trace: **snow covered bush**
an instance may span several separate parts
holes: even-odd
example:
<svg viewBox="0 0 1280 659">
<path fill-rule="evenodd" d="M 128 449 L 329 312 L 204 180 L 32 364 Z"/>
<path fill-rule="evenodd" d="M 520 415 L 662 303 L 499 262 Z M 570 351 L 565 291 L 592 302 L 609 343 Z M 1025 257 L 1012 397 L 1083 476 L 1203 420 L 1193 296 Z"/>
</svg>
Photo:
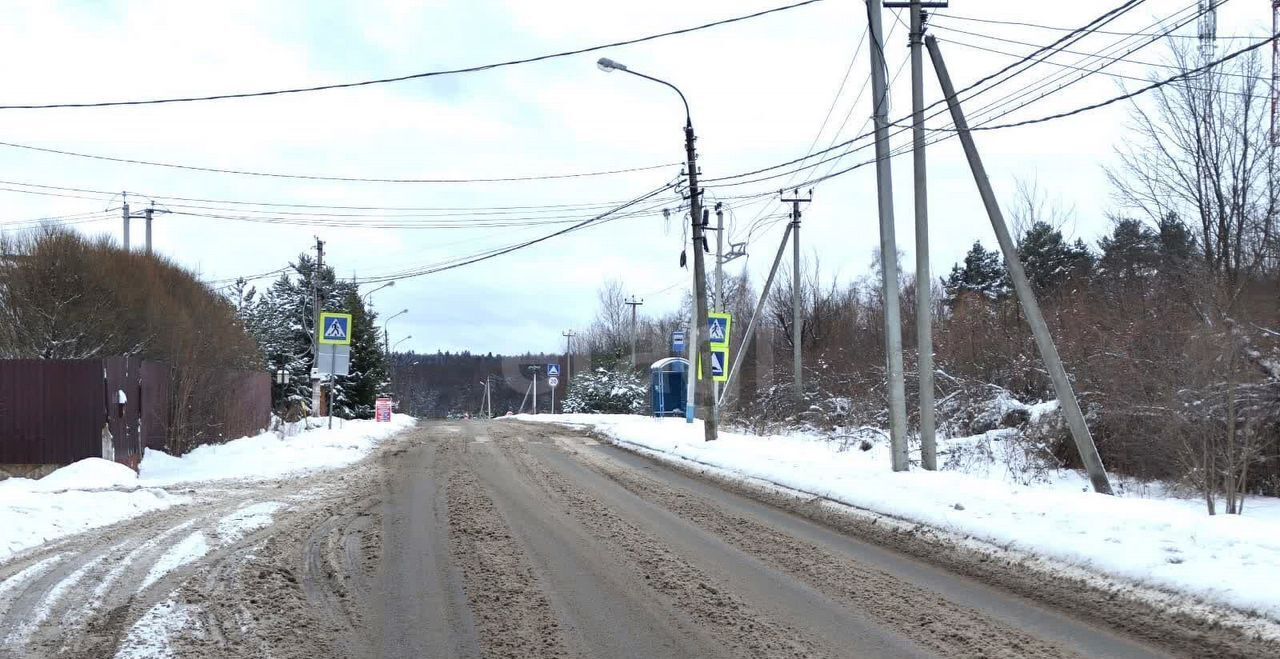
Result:
<svg viewBox="0 0 1280 659">
<path fill-rule="evenodd" d="M 647 393 L 647 387 L 639 374 L 629 370 L 610 370 L 598 367 L 595 371 L 575 374 L 571 382 L 563 407 L 564 413 L 623 414 L 639 414 L 645 412 Z"/>
</svg>

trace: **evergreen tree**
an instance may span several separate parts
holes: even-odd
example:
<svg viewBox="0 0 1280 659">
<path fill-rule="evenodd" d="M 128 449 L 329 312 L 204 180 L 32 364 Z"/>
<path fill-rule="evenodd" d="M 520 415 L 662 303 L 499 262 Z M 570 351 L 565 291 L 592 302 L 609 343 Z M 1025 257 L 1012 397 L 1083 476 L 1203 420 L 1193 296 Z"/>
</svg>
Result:
<svg viewBox="0 0 1280 659">
<path fill-rule="evenodd" d="M 1136 220 L 1128 218 L 1117 220 L 1110 236 L 1105 236 L 1098 242 L 1101 253 L 1099 260 L 1098 276 L 1108 283 L 1121 286 L 1129 286 L 1135 284 L 1151 275 L 1156 265 L 1159 246 L 1157 233 Z"/>
<path fill-rule="evenodd" d="M 292 420 L 310 414 L 312 395 L 311 371 L 316 366 L 313 345 L 315 317 L 315 294 L 319 295 L 321 311 L 351 313 L 353 320 L 350 372 L 348 376 L 336 378 L 333 389 L 333 408 L 336 416 L 371 418 L 377 395 L 386 387 L 388 369 L 375 327 L 376 315 L 364 307 L 355 283 L 337 281 L 332 267 L 317 270 L 315 260 L 303 252 L 263 295 L 239 285 L 232 293 L 245 326 L 258 343 L 266 368 L 274 374 L 279 368 L 289 372 L 289 383 L 273 383 L 273 404 L 277 412 Z"/>
<path fill-rule="evenodd" d="M 943 283 L 948 305 L 954 306 L 963 294 L 977 294 L 989 300 L 997 300 L 1006 297 L 1009 292 L 1006 272 L 1002 257 L 998 253 L 987 250 L 980 243 L 976 241 L 965 256 L 963 267 L 957 263 Z"/>
<path fill-rule="evenodd" d="M 1025 233 L 1019 247 L 1019 254 L 1032 289 L 1038 296 L 1055 291 L 1070 279 L 1088 274 L 1093 268 L 1093 257 L 1087 246 L 1079 239 L 1072 245 L 1065 241 L 1060 231 L 1044 222 L 1035 222 Z"/>
<path fill-rule="evenodd" d="M 377 397 L 387 389 L 389 368 L 376 324 L 377 314 L 365 305 L 356 288 L 353 286 L 347 289 L 344 312 L 352 314 L 352 338 L 349 375 L 338 378 L 335 384 L 335 414 L 347 418 L 372 419 Z"/>
</svg>

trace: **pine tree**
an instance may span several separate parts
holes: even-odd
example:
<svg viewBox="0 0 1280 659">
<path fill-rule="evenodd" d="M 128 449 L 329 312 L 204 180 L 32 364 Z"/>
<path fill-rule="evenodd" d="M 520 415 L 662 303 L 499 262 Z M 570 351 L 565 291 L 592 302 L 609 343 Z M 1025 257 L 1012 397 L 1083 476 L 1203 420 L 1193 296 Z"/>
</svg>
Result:
<svg viewBox="0 0 1280 659">
<path fill-rule="evenodd" d="M 949 275 L 943 282 L 947 304 L 953 307 L 964 294 L 978 295 L 993 301 L 1006 297 L 1009 292 L 1006 272 L 1002 257 L 998 253 L 986 250 L 980 242 L 975 242 L 964 258 L 964 265 L 956 264 Z"/>
<path fill-rule="evenodd" d="M 372 419 L 377 397 L 387 389 L 389 371 L 385 352 L 381 343 L 376 325 L 377 314 L 365 305 L 356 288 L 353 286 L 347 289 L 345 300 L 345 312 L 352 315 L 350 366 L 348 375 L 336 379 L 334 396 L 335 414 L 347 418 Z"/>
<path fill-rule="evenodd" d="M 1093 268 L 1093 255 L 1081 239 L 1070 245 L 1063 238 L 1061 232 L 1044 222 L 1036 222 L 1027 229 L 1019 246 L 1019 254 L 1031 286 L 1037 297 L 1055 291 L 1070 279 L 1087 275 Z"/>
<path fill-rule="evenodd" d="M 1150 276 L 1156 266 L 1159 246 L 1157 234 L 1137 220 L 1124 218 L 1117 221 L 1110 236 L 1105 236 L 1098 242 L 1101 253 L 1099 260 L 1098 276 L 1107 283 L 1120 286 L 1130 286 L 1136 284 Z"/>
</svg>

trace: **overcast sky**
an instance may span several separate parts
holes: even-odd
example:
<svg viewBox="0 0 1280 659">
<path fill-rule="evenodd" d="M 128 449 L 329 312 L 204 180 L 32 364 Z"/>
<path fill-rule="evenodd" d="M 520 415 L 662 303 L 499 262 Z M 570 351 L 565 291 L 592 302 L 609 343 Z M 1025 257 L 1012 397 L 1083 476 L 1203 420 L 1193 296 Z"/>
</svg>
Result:
<svg viewBox="0 0 1280 659">
<path fill-rule="evenodd" d="M 863 0 L 832 0 L 720 28 L 605 51 L 483 72 L 345 90 L 228 101 L 103 109 L 8 110 L 0 112 L 0 141 L 80 152 L 237 170 L 375 178 L 485 178 L 581 172 L 677 163 L 683 157 L 683 110 L 671 91 L 631 76 L 598 71 L 595 60 L 606 56 L 676 84 L 689 98 L 704 176 L 708 178 L 780 163 L 863 131 L 871 110 L 870 90 L 856 98 L 868 74 L 867 43 L 854 50 L 867 24 Z M 214 94 L 394 76 L 539 55 L 689 26 L 783 4 L 783 0 L 650 1 L 619 4 L 568 0 L 417 2 L 7 2 L 0 40 L 8 52 L 2 105 Z M 391 323 L 392 341 L 413 335 L 400 347 L 420 350 L 555 351 L 563 345 L 561 331 L 589 324 L 596 308 L 596 291 L 609 278 L 646 300 L 645 312 L 668 312 L 677 306 L 689 276 L 678 267 L 683 224 L 665 222 L 656 202 L 680 203 L 672 192 L 655 201 L 652 212 L 579 232 L 480 264 L 397 283 L 371 296 L 383 316 L 407 307 L 410 312 Z M 35 189 L 14 183 L 131 192 L 135 210 L 150 196 L 369 207 L 493 208 L 624 201 L 675 179 L 680 165 L 615 176 L 463 185 L 303 182 L 120 164 L 0 147 L 5 222 L 94 212 L 119 204 L 107 194 L 74 193 L 71 197 L 30 194 Z M 208 281 L 275 270 L 314 244 L 314 235 L 327 241 L 327 257 L 341 276 L 376 276 L 466 256 L 560 229 L 563 225 L 425 230 L 293 226 L 185 216 L 161 216 L 154 227 L 158 252 L 186 265 Z M 1094 243 L 1115 207 L 1102 169 L 1123 136 L 1128 109 L 1122 105 L 1047 124 L 983 133 L 977 139 L 987 168 L 1002 199 L 1012 199 L 1015 177 L 1035 178 L 1050 197 L 1075 212 L 1064 231 Z M 969 22 L 944 15 L 1077 27 L 1118 3 L 1096 0 L 1061 2 L 957 1 L 938 17 L 935 30 L 959 88 L 1014 61 L 947 41 L 961 41 L 1022 56 L 1033 49 L 1022 45 L 957 33 L 947 27 L 1033 44 L 1048 44 L 1063 33 L 1021 26 Z M 877 239 L 874 169 L 867 167 L 819 185 L 804 215 L 803 252 L 825 275 L 844 281 L 866 275 Z M 957 141 L 943 141 L 928 151 L 934 275 L 944 274 L 975 239 L 995 245 Z M 1008 117 L 1036 117 L 1112 96 L 1137 83 L 1097 75 Z M 1219 9 L 1219 35 L 1265 35 L 1270 29 L 1270 0 L 1232 0 Z M 911 158 L 893 159 L 898 247 L 913 259 Z M 1108 28 L 1132 33 L 1196 3 L 1187 0 L 1149 0 Z M 780 237 L 781 221 L 750 233 L 749 256 L 728 267 L 747 267 L 761 281 Z M 731 237 L 744 239 L 748 224 L 783 210 L 776 201 L 730 202 Z M 891 76 L 905 63 L 907 30 L 886 10 L 886 48 Z M 1029 86 L 1063 69 L 1040 64 L 1034 71 L 981 97 L 986 103 Z M 778 190 L 787 178 L 734 187 L 711 186 L 711 200 Z M 891 116 L 910 112 L 909 69 L 893 84 Z M 120 237 L 118 213 L 75 225 L 82 232 Z M 1107 70 L 1144 79 L 1161 69 L 1123 62 Z M 1153 45 L 1131 57 L 1151 63 L 1167 62 L 1167 46 Z M 1096 34 L 1074 50 L 1098 52 L 1121 38 Z M 930 65 L 924 69 L 928 103 L 941 97 Z M 869 149 L 847 156 L 839 165 L 848 166 L 869 157 Z M 141 244 L 142 222 L 134 222 L 134 245 Z M 1059 55 L 1054 58 L 1070 65 L 1082 55 Z"/>
</svg>

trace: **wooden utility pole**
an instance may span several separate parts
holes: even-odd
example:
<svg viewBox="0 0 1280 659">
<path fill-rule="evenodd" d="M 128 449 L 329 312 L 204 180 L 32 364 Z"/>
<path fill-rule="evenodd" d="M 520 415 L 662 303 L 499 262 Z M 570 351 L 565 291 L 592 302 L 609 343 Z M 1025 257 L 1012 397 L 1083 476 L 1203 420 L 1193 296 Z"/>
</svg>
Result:
<svg viewBox="0 0 1280 659">
<path fill-rule="evenodd" d="M 1015 245 L 989 181 L 935 38 L 930 35 L 925 40 L 955 127 L 983 202 L 1003 253 L 1010 278 L 1053 384 L 1060 408 L 1067 422 L 1081 458 L 1095 491 L 1105 494 L 1113 494 L 1106 472 L 1052 338 L 1029 283 Z"/>
</svg>

